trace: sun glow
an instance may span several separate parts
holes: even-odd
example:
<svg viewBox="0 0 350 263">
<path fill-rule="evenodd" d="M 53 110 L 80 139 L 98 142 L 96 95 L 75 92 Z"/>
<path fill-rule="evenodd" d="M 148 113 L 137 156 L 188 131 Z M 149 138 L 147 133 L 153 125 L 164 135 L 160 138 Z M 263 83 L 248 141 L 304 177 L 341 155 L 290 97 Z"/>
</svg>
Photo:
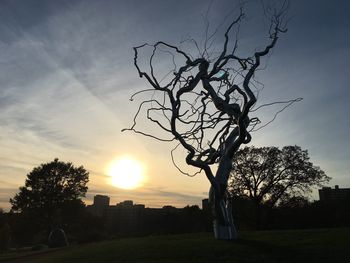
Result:
<svg viewBox="0 0 350 263">
<path fill-rule="evenodd" d="M 126 189 L 134 189 L 142 185 L 145 178 L 144 173 L 144 168 L 142 164 L 138 161 L 132 158 L 128 157 L 124 157 L 117 159 L 112 162 L 108 169 L 108 175 L 111 176 L 111 184 L 119 188 Z"/>
</svg>

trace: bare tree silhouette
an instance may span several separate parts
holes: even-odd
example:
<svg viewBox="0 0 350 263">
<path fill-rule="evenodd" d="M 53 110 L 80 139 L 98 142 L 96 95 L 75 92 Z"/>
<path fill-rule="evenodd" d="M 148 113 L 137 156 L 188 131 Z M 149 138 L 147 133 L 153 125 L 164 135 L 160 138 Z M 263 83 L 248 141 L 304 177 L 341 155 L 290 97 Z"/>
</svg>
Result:
<svg viewBox="0 0 350 263">
<path fill-rule="evenodd" d="M 147 43 L 134 48 L 134 64 L 141 78 L 145 78 L 152 87 L 138 92 L 131 97 L 132 101 L 135 96 L 145 92 L 151 92 L 151 98 L 142 100 L 136 113 L 131 127 L 122 131 L 129 130 L 162 141 L 177 141 L 178 143 L 171 152 L 174 165 L 183 173 L 191 175 L 182 171 L 174 159 L 174 152 L 180 144 L 186 152 L 186 164 L 198 168 L 198 172 L 193 175 L 203 171 L 210 183 L 209 199 L 214 215 L 214 234 L 217 239 L 237 239 L 237 234 L 232 218 L 231 205 L 226 197 L 227 183 L 232 166 L 232 160 L 236 152 L 242 144 L 248 144 L 251 140 L 251 132 L 258 128 L 261 123 L 257 117 L 249 118 L 248 114 L 253 110 L 256 103 L 259 83 L 254 80 L 254 75 L 261 64 L 261 58 L 267 55 L 275 46 L 280 34 L 286 32 L 286 16 L 289 4 L 285 1 L 279 8 L 266 8 L 265 13 L 269 18 L 270 23 L 268 44 L 248 57 L 237 56 L 238 44 L 237 36 L 240 24 L 245 15 L 241 5 L 238 15 L 228 26 L 224 34 L 224 41 L 219 53 L 212 52 L 213 40 L 214 36 L 219 31 L 215 30 L 210 36 L 208 29 L 210 24 L 207 24 L 206 35 L 202 51 L 195 39 L 186 39 L 195 45 L 199 55 L 195 57 L 176 46 L 160 41 L 152 45 Z M 172 137 L 164 138 L 156 135 L 153 130 L 149 132 L 141 131 L 135 128 L 143 112 L 147 119 Z M 163 66 L 165 55 L 171 58 L 171 70 L 166 72 Z M 146 63 L 142 63 L 141 55 L 148 51 Z M 284 103 L 288 106 L 299 99 L 273 103 Z M 235 34 L 235 41 L 230 40 Z M 272 105 L 266 104 L 259 107 Z M 164 77 L 158 77 L 162 73 Z"/>
</svg>

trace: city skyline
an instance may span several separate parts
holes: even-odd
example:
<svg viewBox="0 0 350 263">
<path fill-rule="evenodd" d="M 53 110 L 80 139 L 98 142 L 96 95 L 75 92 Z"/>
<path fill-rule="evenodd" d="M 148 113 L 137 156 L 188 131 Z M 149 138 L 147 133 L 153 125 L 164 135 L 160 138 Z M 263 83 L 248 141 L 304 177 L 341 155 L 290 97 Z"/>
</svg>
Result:
<svg viewBox="0 0 350 263">
<path fill-rule="evenodd" d="M 162 40 L 175 45 L 181 45 L 181 41 L 190 37 L 201 40 L 205 32 L 205 15 L 209 6 L 208 17 L 212 31 L 237 4 L 233 1 L 155 1 L 150 2 L 124 1 L 1 1 L 0 6 L 0 30 L 1 38 L 0 53 L 0 207 L 8 209 L 10 205 L 8 201 L 24 183 L 27 174 L 35 167 L 58 158 L 62 161 L 69 161 L 78 166 L 82 165 L 91 173 L 86 203 L 91 203 L 95 194 L 109 195 L 114 202 L 130 199 L 147 206 L 158 207 L 165 205 L 184 206 L 188 204 L 200 204 L 202 199 L 207 198 L 209 183 L 203 174 L 193 177 L 187 177 L 178 172 L 171 162 L 170 151 L 173 145 L 149 139 L 130 132 L 121 133 L 122 129 L 130 126 L 138 104 L 129 100 L 131 95 L 146 86 L 144 80 L 140 79 L 133 64 L 133 46 Z M 273 146 L 298 145 L 308 150 L 312 162 L 323 169 L 333 180 L 328 184 L 350 187 L 350 143 L 346 136 L 350 132 L 349 110 L 347 104 L 350 93 L 348 88 L 349 70 L 347 59 L 350 54 L 350 38 L 346 33 L 350 25 L 347 15 L 350 10 L 350 4 L 338 0 L 336 4 L 326 1 L 306 1 L 296 0 L 291 2 L 290 14 L 292 18 L 288 26 L 288 32 L 281 36 L 271 56 L 264 60 L 267 69 L 258 72 L 257 78 L 266 86 L 261 93 L 259 104 L 302 97 L 303 101 L 293 105 L 279 115 L 275 121 L 265 128 L 253 134 L 251 146 Z M 246 8 L 247 16 L 240 33 L 240 46 L 243 52 L 249 52 L 266 44 L 267 27 L 264 23 L 260 1 L 248 1 Z M 127 156 L 144 164 L 146 179 L 141 187 L 131 190 L 121 189 L 113 186 L 107 170 L 112 160 Z M 267 122 L 278 108 L 261 112 L 261 119 Z M 183 48 L 195 54 L 194 50 L 184 45 Z"/>
</svg>

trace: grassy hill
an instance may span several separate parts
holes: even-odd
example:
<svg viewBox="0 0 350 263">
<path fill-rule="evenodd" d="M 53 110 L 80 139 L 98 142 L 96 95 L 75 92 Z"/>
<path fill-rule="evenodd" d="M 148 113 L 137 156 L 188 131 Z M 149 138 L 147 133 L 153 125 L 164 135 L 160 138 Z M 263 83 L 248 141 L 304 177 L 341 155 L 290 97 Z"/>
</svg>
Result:
<svg viewBox="0 0 350 263">
<path fill-rule="evenodd" d="M 28 262 L 45 263 L 72 262 L 76 263 L 101 262 L 208 262 L 214 263 L 219 262 L 317 262 L 345 262 L 348 257 L 350 238 L 350 228 L 340 228 L 336 229 L 295 230 L 277 231 L 240 232 L 240 239 L 234 242 L 220 241 L 214 239 L 211 234 L 195 234 L 160 236 L 156 236 L 140 238 L 131 238 L 74 246 L 53 251 L 48 251 L 32 254 L 14 254 L 0 257 L 0 262 Z"/>
</svg>

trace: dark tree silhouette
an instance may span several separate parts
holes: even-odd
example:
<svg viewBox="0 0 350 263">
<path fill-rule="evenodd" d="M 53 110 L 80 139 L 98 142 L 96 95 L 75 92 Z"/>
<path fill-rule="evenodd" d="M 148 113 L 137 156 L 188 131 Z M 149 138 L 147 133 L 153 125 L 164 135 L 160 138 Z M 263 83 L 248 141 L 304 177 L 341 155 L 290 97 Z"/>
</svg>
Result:
<svg viewBox="0 0 350 263">
<path fill-rule="evenodd" d="M 82 203 L 81 197 L 84 197 L 88 188 L 87 183 L 89 179 L 89 174 L 82 166 L 78 167 L 74 167 L 72 163 L 68 162 L 62 162 L 56 159 L 49 163 L 42 164 L 38 167 L 36 167 L 28 174 L 25 182 L 25 186 L 19 188 L 19 192 L 9 201 L 12 205 L 12 211 L 16 211 L 33 214 L 42 218 L 49 224 L 55 223 L 54 217 L 59 217 L 58 212 L 61 209 L 70 204 Z"/>
<path fill-rule="evenodd" d="M 247 197 L 253 201 L 257 210 L 257 223 L 259 228 L 261 206 L 264 204 L 271 208 L 277 205 L 278 203 L 285 204 L 293 202 L 302 201 L 304 195 L 310 193 L 313 187 L 320 186 L 331 179 L 318 167 L 314 166 L 309 157 L 307 150 L 303 150 L 298 146 L 286 146 L 281 149 L 274 147 L 263 147 L 259 148 L 251 147 L 247 147 L 238 151 L 237 152 L 233 161 L 231 173 L 231 178 L 229 182 L 229 190 L 233 196 Z"/>
<path fill-rule="evenodd" d="M 0 252 L 7 249 L 9 245 L 11 238 L 11 230 L 9 225 L 7 221 L 7 217 L 2 208 L 0 208 Z"/>
<path fill-rule="evenodd" d="M 213 44 L 213 38 L 217 31 L 210 35 L 207 27 L 205 40 L 202 49 L 194 39 L 187 40 L 197 49 L 198 53 L 195 57 L 176 46 L 160 41 L 153 44 L 144 44 L 140 46 L 134 47 L 134 64 L 141 78 L 145 78 L 151 87 L 136 93 L 132 96 L 131 101 L 137 95 L 149 92 L 153 95 L 148 99 L 143 99 L 134 118 L 134 124 L 128 130 L 163 141 L 178 141 L 172 152 L 172 159 L 175 166 L 182 172 L 179 166 L 174 159 L 174 152 L 180 144 L 187 153 L 185 159 L 187 164 L 195 167 L 204 172 L 211 185 L 209 196 L 214 215 L 214 235 L 220 239 L 235 239 L 237 235 L 232 219 L 231 206 L 226 196 L 227 181 L 229 177 L 232 165 L 232 160 L 240 146 L 251 141 L 251 132 L 260 122 L 258 118 L 249 118 L 248 115 L 253 109 L 257 100 L 258 84 L 253 78 L 261 63 L 261 58 L 267 55 L 275 46 L 280 34 L 286 32 L 285 23 L 285 17 L 288 6 L 285 1 L 280 9 L 265 9 L 270 20 L 269 41 L 265 47 L 258 49 L 250 57 L 241 57 L 238 53 L 238 42 L 237 37 L 239 26 L 245 15 L 242 8 L 234 20 L 230 23 L 225 31 L 221 51 L 216 53 L 211 48 Z M 144 129 L 140 132 L 136 127 L 142 113 L 146 114 L 146 119 L 168 134 L 167 138 L 159 136 L 154 129 L 148 132 Z M 170 61 L 170 71 L 166 70 L 166 61 Z M 287 101 L 288 105 L 297 100 Z M 232 41 L 232 34 L 237 38 Z M 146 59 L 140 58 L 145 55 Z"/>
<path fill-rule="evenodd" d="M 290 209 L 297 208 L 303 208 L 309 206 L 311 203 L 307 196 L 295 195 L 287 194 L 283 194 L 278 203 L 278 207 L 281 208 L 292 208 Z"/>
</svg>

